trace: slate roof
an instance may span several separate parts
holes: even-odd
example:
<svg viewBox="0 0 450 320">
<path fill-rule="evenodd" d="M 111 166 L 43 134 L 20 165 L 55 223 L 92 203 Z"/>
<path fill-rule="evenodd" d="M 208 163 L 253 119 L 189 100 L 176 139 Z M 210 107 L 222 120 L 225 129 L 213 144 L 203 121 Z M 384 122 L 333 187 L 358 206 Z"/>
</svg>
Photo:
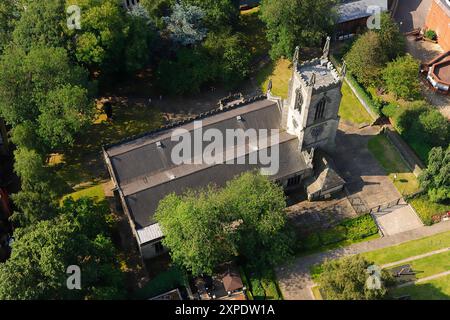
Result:
<svg viewBox="0 0 450 320">
<path fill-rule="evenodd" d="M 313 194 L 321 190 L 324 193 L 332 189 L 345 184 L 345 180 L 336 172 L 335 166 L 333 160 L 327 155 L 319 150 L 316 150 L 314 157 L 314 165 L 317 171 L 317 172 L 321 172 L 315 178 L 309 179 L 307 189 L 308 194 Z"/>
<path fill-rule="evenodd" d="M 258 136 L 256 140 L 248 139 L 244 143 L 233 148 L 232 156 L 224 154 L 224 161 L 217 164 L 185 164 L 177 165 L 172 162 L 171 157 L 172 150 L 177 142 L 170 141 L 173 133 L 179 129 L 186 129 L 190 137 L 200 130 L 194 130 L 194 122 L 190 121 L 157 132 L 148 134 L 114 145 L 105 148 L 105 155 L 111 164 L 112 171 L 124 198 L 127 208 L 136 227 L 140 243 L 142 244 L 162 237 L 162 231 L 152 218 L 160 201 L 167 195 L 171 193 L 181 194 L 190 188 L 198 188 L 213 183 L 220 187 L 237 175 L 250 170 L 259 169 L 264 166 L 256 164 L 249 164 L 249 157 L 272 151 L 274 147 L 271 137 L 266 140 Z M 232 106 L 225 110 L 217 110 L 199 118 L 203 122 L 202 131 L 212 128 L 216 129 L 226 135 L 226 129 L 280 129 L 281 117 L 281 109 L 277 103 L 263 97 L 255 101 L 247 102 Z M 280 130 L 278 145 L 280 157 L 279 171 L 270 178 L 274 180 L 306 170 L 308 166 L 299 148 L 298 138 Z M 196 159 L 201 155 L 203 148 L 199 148 L 201 152 L 192 154 L 191 159 Z M 235 160 L 233 165 L 223 163 L 230 159 Z M 236 164 L 238 159 L 243 160 L 243 164 Z M 158 147 L 158 141 L 164 147 Z"/>
<path fill-rule="evenodd" d="M 372 14 L 367 12 L 370 5 L 371 6 L 377 6 L 381 7 L 383 11 L 388 10 L 387 0 L 362 0 L 354 1 L 350 0 L 338 5 L 337 9 L 338 17 L 338 23 L 342 23 L 368 17 Z"/>
</svg>

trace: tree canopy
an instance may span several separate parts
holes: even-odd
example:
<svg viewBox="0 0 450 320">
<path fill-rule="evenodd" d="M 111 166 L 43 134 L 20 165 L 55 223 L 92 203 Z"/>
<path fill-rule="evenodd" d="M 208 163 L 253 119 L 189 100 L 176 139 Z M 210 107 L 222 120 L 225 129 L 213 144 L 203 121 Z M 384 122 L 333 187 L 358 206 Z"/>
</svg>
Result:
<svg viewBox="0 0 450 320">
<path fill-rule="evenodd" d="M 88 199 L 82 199 L 78 201 L 67 200 L 59 211 L 59 215 L 51 220 L 45 220 L 25 229 L 17 228 L 14 234 L 15 240 L 13 244 L 11 257 L 4 263 L 0 264 L 0 299 L 113 299 L 123 297 L 123 276 L 117 265 L 116 256 L 116 250 L 107 234 L 108 227 L 105 218 L 105 212 L 101 206 Z M 69 275 L 65 272 L 70 265 L 78 265 L 81 270 L 81 290 L 69 290 L 65 284 Z"/>
<path fill-rule="evenodd" d="M 162 243 L 170 249 L 173 261 L 189 270 L 194 274 L 211 274 L 217 265 L 239 256 L 251 264 L 258 265 L 273 266 L 277 263 L 284 261 L 290 256 L 292 240 L 290 233 L 286 231 L 286 214 L 284 210 L 286 205 L 282 188 L 271 182 L 264 176 L 252 173 L 246 173 L 227 183 L 226 187 L 219 189 L 212 186 L 202 190 L 186 192 L 183 196 L 170 195 L 161 201 L 155 216 L 165 235 Z"/>
<path fill-rule="evenodd" d="M 379 34 L 373 31 L 368 31 L 359 37 L 354 43 L 349 51 L 344 58 L 347 64 L 349 70 L 357 79 L 361 83 L 367 87 L 373 85 L 379 84 L 381 71 L 388 60 L 386 54 L 383 52 L 381 40 Z"/>
<path fill-rule="evenodd" d="M 423 171 L 419 178 L 420 183 L 423 188 L 428 191 L 429 199 L 435 202 L 450 202 L 450 146 L 446 146 L 448 147 L 445 149 L 441 147 L 433 148 L 429 154 L 429 160 L 427 169 Z"/>
<path fill-rule="evenodd" d="M 335 19 L 334 7 L 338 1 L 332 0 L 262 0 L 261 7 L 261 18 L 265 23 L 267 27 L 267 37 L 272 46 L 270 54 L 273 59 L 283 56 L 288 57 L 292 57 L 296 46 L 319 46 L 324 38 L 331 32 Z"/>
<path fill-rule="evenodd" d="M 396 96 L 405 99 L 413 99 L 419 96 L 420 92 L 420 84 L 418 76 L 420 63 L 409 54 L 398 58 L 392 62 L 388 63 L 386 68 L 382 72 L 387 90 Z"/>
<path fill-rule="evenodd" d="M 73 65 L 70 61 L 66 51 L 62 48 L 42 47 L 33 48 L 27 53 L 21 48 L 13 46 L 6 49 L 0 61 L 0 68 L 2 72 L 0 76 L 0 115 L 10 124 L 15 126 L 27 121 L 38 124 L 37 134 L 51 147 L 60 147 L 73 142 L 73 136 L 85 125 L 90 121 L 94 109 L 88 89 L 88 76 L 84 69 Z"/>
<path fill-rule="evenodd" d="M 322 292 L 324 293 L 326 299 L 333 300 L 377 300 L 383 298 L 387 292 L 386 287 L 391 283 L 391 278 L 386 271 L 381 271 L 379 275 L 371 274 L 369 267 L 374 265 L 359 255 L 339 259 L 326 261 L 321 267 L 321 273 L 318 281 Z M 371 287 L 368 282 L 370 276 L 380 277 L 380 286 Z M 371 272 L 376 272 L 375 269 Z"/>
</svg>

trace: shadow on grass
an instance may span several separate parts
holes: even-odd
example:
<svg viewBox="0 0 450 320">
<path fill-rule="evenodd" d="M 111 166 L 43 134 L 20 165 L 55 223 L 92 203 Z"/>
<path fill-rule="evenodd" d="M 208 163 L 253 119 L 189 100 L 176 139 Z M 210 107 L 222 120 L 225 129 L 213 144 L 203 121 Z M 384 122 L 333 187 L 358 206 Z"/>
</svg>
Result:
<svg viewBox="0 0 450 320">
<path fill-rule="evenodd" d="M 450 296 L 440 288 L 436 284 L 436 282 L 431 282 L 429 283 L 417 284 L 400 288 L 391 289 L 389 292 L 389 296 L 393 299 L 398 299 L 406 296 L 410 296 L 411 300 L 450 300 Z M 450 278 L 447 277 L 447 282 L 449 282 Z"/>
<path fill-rule="evenodd" d="M 57 185 L 62 194 L 66 194 L 81 184 L 95 184 L 102 180 L 106 179 L 108 175 L 103 163 L 101 151 L 103 145 L 114 143 L 126 138 L 153 130 L 161 126 L 163 122 L 163 118 L 161 112 L 155 108 L 140 104 L 129 105 L 127 101 L 118 101 L 114 103 L 113 112 L 113 121 L 107 121 L 105 115 L 101 113 L 98 116 L 98 120 L 85 131 L 76 141 L 72 148 L 63 153 L 61 161 L 53 165 L 53 168 L 57 174 Z"/>
</svg>

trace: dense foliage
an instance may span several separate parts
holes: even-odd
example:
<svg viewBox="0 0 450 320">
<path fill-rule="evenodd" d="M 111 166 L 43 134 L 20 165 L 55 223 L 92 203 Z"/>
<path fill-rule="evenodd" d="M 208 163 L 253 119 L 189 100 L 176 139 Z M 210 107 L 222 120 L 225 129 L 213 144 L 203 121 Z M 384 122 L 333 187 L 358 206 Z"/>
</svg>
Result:
<svg viewBox="0 0 450 320">
<path fill-rule="evenodd" d="M 105 211 L 98 205 L 87 199 L 82 199 L 76 202 L 68 199 L 59 211 L 58 216 L 50 220 L 41 221 L 26 229 L 17 229 L 14 234 L 15 239 L 10 260 L 0 265 L 0 299 L 113 299 L 123 297 L 123 276 L 117 265 L 116 258 L 116 251 L 108 235 L 108 226 L 105 219 Z M 69 276 L 66 271 L 70 265 L 78 265 L 81 270 L 81 290 L 68 290 L 66 283 Z"/>
<path fill-rule="evenodd" d="M 388 63 L 386 68 L 383 71 L 383 80 L 385 81 L 386 89 L 397 97 L 405 99 L 411 99 L 419 97 L 420 92 L 420 84 L 418 76 L 420 63 L 409 54 L 398 58 L 392 62 Z"/>
<path fill-rule="evenodd" d="M 160 202 L 155 216 L 165 235 L 163 242 L 170 250 L 173 261 L 189 270 L 196 275 L 204 273 L 211 274 L 217 265 L 239 256 L 253 265 L 273 266 L 279 262 L 283 262 L 290 256 L 291 236 L 286 230 L 286 214 L 284 210 L 286 205 L 283 190 L 262 175 L 250 173 L 246 173 L 230 181 L 223 190 L 211 187 L 198 191 L 189 191 L 182 196 L 170 195 Z"/>
<path fill-rule="evenodd" d="M 261 6 L 261 19 L 267 24 L 267 37 L 272 46 L 270 54 L 273 59 L 283 56 L 288 57 L 292 57 L 296 46 L 320 46 L 321 42 L 331 31 L 334 24 L 335 18 L 334 5 L 338 2 L 334 0 L 263 0 Z"/>
<path fill-rule="evenodd" d="M 378 33 L 372 31 L 368 31 L 357 39 L 350 50 L 346 55 L 345 58 L 348 68 L 361 84 L 366 86 L 375 85 L 379 83 L 381 71 L 387 61 L 387 57 L 382 49 L 382 43 Z"/>
<path fill-rule="evenodd" d="M 370 274 L 369 267 L 373 264 L 358 255 L 336 260 L 326 261 L 321 267 L 321 273 L 319 279 L 320 290 L 328 300 L 377 300 L 383 298 L 387 292 L 386 287 L 391 281 L 387 271 L 381 271 L 381 286 L 377 289 L 368 286 L 368 282 Z"/>
<path fill-rule="evenodd" d="M 441 147 L 433 148 L 429 154 L 428 168 L 422 172 L 419 180 L 422 186 L 428 193 L 429 199 L 434 202 L 448 203 L 450 200 L 450 146 L 445 149 Z"/>
</svg>

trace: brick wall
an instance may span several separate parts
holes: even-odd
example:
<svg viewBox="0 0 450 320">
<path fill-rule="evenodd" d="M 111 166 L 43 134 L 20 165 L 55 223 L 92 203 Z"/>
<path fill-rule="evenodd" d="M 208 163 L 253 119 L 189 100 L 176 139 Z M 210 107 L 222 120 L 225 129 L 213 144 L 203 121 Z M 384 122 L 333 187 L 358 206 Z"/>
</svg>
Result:
<svg viewBox="0 0 450 320">
<path fill-rule="evenodd" d="M 443 0 L 433 0 L 432 6 L 429 13 L 427 17 L 426 26 L 427 29 L 431 29 L 437 32 L 439 45 L 446 51 L 450 51 L 450 14 L 446 12 L 444 8 L 441 8 L 446 4 L 439 4 L 437 3 Z M 447 10 L 450 12 L 450 9 Z"/>
</svg>

